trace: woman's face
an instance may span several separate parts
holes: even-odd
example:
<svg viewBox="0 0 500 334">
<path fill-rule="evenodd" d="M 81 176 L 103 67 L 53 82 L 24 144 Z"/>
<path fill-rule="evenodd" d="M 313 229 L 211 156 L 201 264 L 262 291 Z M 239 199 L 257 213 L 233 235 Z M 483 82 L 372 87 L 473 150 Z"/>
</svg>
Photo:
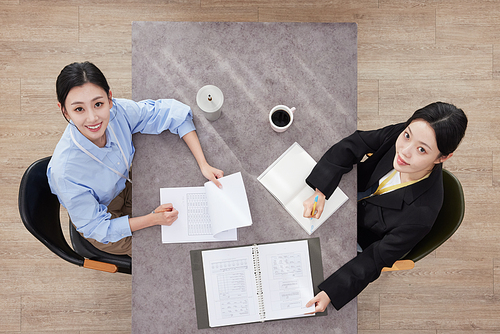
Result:
<svg viewBox="0 0 500 334">
<path fill-rule="evenodd" d="M 108 96 L 104 89 L 92 83 L 86 83 L 83 85 L 72 88 L 68 94 L 64 105 L 63 112 L 68 119 L 72 120 L 75 125 L 82 134 L 92 142 L 99 147 L 104 147 L 106 143 L 106 137 L 105 132 L 110 119 L 110 110 L 112 106 L 111 91 Z"/>
<path fill-rule="evenodd" d="M 418 119 L 411 122 L 409 126 L 400 134 L 396 142 L 396 153 L 393 164 L 394 168 L 402 174 L 402 180 L 404 174 L 406 180 L 417 180 L 423 177 L 431 171 L 435 165 L 448 159 L 452 154 L 446 156 L 442 156 L 437 146 L 435 133 L 431 126 L 425 120 Z"/>
</svg>

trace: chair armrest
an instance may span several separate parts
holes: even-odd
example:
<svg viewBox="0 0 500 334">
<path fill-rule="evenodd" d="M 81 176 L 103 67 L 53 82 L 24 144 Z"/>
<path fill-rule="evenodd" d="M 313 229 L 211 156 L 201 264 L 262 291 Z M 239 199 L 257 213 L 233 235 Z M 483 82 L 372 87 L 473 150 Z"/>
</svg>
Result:
<svg viewBox="0 0 500 334">
<path fill-rule="evenodd" d="M 86 260 L 85 258 L 83 267 L 91 269 L 99 270 L 101 271 L 113 273 L 117 272 L 118 268 L 116 265 L 108 263 L 93 260 L 87 259 Z"/>
<path fill-rule="evenodd" d="M 413 269 L 415 265 L 415 263 L 411 260 L 397 260 L 391 268 L 387 267 L 382 268 L 382 272 L 390 271 L 405 270 Z"/>
</svg>

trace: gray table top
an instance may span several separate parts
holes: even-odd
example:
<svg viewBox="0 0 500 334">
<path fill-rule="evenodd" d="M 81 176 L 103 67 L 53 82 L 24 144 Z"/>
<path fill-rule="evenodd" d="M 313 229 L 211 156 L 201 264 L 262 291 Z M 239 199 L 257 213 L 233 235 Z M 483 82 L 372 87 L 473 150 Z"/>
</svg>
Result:
<svg viewBox="0 0 500 334">
<path fill-rule="evenodd" d="M 192 107 L 198 135 L 207 160 L 213 166 L 223 170 L 226 175 L 242 172 L 254 225 L 238 229 L 238 241 L 212 243 L 162 244 L 160 226 L 133 232 L 132 327 L 134 333 L 192 333 L 198 331 L 197 326 L 190 262 L 190 250 L 309 238 L 307 234 L 257 180 L 258 176 L 296 140 L 316 161 L 333 144 L 357 129 L 357 26 L 353 23 L 215 23 L 183 22 L 134 22 L 132 31 L 133 47 L 132 54 L 133 100 L 174 98 Z M 168 132 L 157 135 L 133 135 L 136 152 L 133 169 L 133 216 L 148 214 L 159 204 L 160 187 L 201 186 L 205 181 L 192 155 L 182 139 Z M 320 237 L 325 279 L 356 254 L 356 169 L 342 178 L 340 186 L 350 199 L 310 237 Z M 321 328 L 333 333 L 357 333 L 357 308 L 355 299 L 338 312 L 330 304 L 327 316 L 250 324 L 203 330 L 224 333 L 300 333 Z M 196 104 L 196 94 L 201 87 L 208 84 L 216 85 L 223 91 L 225 100 L 222 109 L 222 116 L 216 121 L 208 121 Z M 276 133 L 270 127 L 268 117 L 270 109 L 279 103 L 296 108 L 294 122 L 286 132 Z"/>
</svg>

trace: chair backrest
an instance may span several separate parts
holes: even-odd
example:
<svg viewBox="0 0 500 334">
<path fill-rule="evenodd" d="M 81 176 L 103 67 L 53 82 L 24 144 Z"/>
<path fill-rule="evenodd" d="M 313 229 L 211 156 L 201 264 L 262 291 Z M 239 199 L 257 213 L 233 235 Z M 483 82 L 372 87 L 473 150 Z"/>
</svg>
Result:
<svg viewBox="0 0 500 334">
<path fill-rule="evenodd" d="M 75 252 L 68 244 L 65 239 L 61 228 L 60 219 L 60 205 L 56 195 L 51 193 L 46 174 L 48 164 L 51 157 L 46 157 L 35 162 L 27 168 L 21 180 L 19 192 L 18 202 L 21 218 L 28 231 L 44 244 L 48 248 L 57 255 L 65 260 L 82 267 L 84 263 L 84 258 Z"/>
<path fill-rule="evenodd" d="M 460 181 L 448 170 L 443 169 L 444 202 L 436 220 L 430 232 L 402 259 L 411 260 L 415 262 L 421 259 L 433 251 L 437 248 L 453 235 L 460 225 L 463 219 L 465 211 L 465 203 L 463 191 Z"/>
</svg>

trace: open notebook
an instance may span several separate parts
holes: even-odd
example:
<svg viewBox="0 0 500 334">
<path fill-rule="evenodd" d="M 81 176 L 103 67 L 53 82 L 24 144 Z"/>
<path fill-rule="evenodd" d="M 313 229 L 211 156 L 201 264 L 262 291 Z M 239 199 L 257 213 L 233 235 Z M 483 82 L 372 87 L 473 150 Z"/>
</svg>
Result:
<svg viewBox="0 0 500 334">
<path fill-rule="evenodd" d="M 175 243 L 237 240 L 237 227 L 251 226 L 252 222 L 247 196 L 241 173 L 239 172 L 219 179 L 224 189 L 219 189 L 211 180 L 200 187 L 160 188 L 160 204 L 171 203 L 179 212 L 178 219 L 170 226 L 162 226 L 162 243 Z"/>
<path fill-rule="evenodd" d="M 316 287 L 323 279 L 323 271 L 319 238 L 250 245 L 208 250 L 191 250 L 191 259 L 198 328 L 205 328 L 301 317 L 315 316 L 307 313 L 314 312 L 314 305 L 308 308 L 304 306 L 319 291 Z M 324 311 L 315 315 L 327 315 Z"/>
<path fill-rule="evenodd" d="M 296 142 L 286 151 L 257 178 L 271 194 L 275 197 L 306 232 L 310 235 L 340 207 L 348 198 L 340 188 L 337 188 L 329 199 L 325 202 L 325 207 L 320 219 L 311 219 L 303 217 L 303 202 L 308 198 L 313 195 L 314 191 L 311 187 L 306 184 L 305 180 L 308 176 L 316 164 L 316 161 Z"/>
</svg>

